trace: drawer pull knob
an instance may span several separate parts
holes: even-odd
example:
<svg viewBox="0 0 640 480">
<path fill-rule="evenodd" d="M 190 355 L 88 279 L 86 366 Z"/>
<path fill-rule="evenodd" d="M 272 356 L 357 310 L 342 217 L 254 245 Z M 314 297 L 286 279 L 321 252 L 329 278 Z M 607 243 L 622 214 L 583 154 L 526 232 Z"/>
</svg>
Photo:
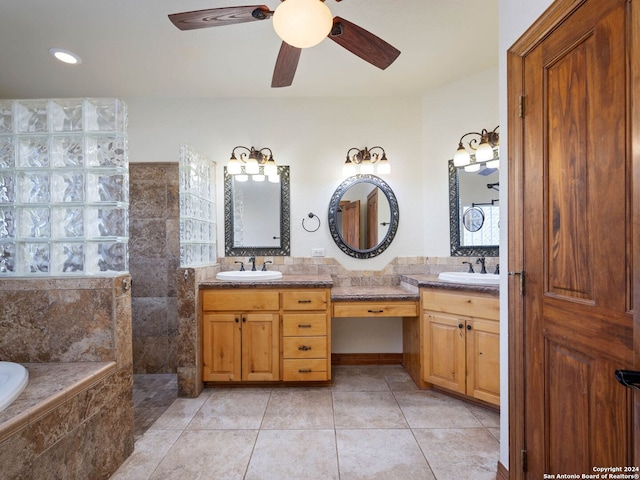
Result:
<svg viewBox="0 0 640 480">
<path fill-rule="evenodd" d="M 312 369 L 299 369 L 298 372 L 301 373 L 312 373 Z"/>
<path fill-rule="evenodd" d="M 312 347 L 304 345 L 303 345 L 299 347 L 298 350 L 303 351 L 308 351 L 312 349 Z"/>
<path fill-rule="evenodd" d="M 381 309 L 379 310 L 368 310 L 368 313 L 382 313 L 385 311 Z"/>
<path fill-rule="evenodd" d="M 311 328 L 312 325 L 310 324 L 299 324 L 298 327 L 301 328 Z"/>
<path fill-rule="evenodd" d="M 305 304 L 310 303 L 313 301 L 309 300 L 298 300 L 298 303 L 303 303 Z"/>
</svg>

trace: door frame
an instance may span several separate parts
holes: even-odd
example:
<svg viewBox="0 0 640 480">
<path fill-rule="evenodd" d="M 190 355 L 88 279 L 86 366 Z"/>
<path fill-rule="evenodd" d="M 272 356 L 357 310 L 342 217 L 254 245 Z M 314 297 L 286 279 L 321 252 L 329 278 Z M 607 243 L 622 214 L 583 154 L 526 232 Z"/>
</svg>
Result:
<svg viewBox="0 0 640 480">
<path fill-rule="evenodd" d="M 523 238 L 524 224 L 523 193 L 524 189 L 523 154 L 524 124 L 520 115 L 521 108 L 526 108 L 526 100 L 521 104 L 524 58 L 552 31 L 587 0 L 556 0 L 507 51 L 508 194 L 508 272 L 521 272 L 524 264 Z M 522 451 L 526 450 L 525 441 L 524 369 L 524 304 L 521 292 L 521 275 L 510 275 L 508 282 L 508 370 L 509 398 L 508 402 L 509 420 L 509 479 L 524 479 Z M 630 204 L 640 207 L 640 0 L 627 0 L 628 16 L 629 20 L 627 24 L 628 48 L 627 96 L 629 109 L 627 133 L 628 151 L 631 156 L 631 178 L 633 183 Z M 634 317 L 634 367 L 640 371 L 640 308 L 634 306 L 640 302 L 640 267 L 632 270 Z M 634 440 L 634 465 L 640 465 L 640 391 L 634 393 Z M 632 259 L 640 259 L 640 208 L 635 208 L 632 214 Z"/>
</svg>

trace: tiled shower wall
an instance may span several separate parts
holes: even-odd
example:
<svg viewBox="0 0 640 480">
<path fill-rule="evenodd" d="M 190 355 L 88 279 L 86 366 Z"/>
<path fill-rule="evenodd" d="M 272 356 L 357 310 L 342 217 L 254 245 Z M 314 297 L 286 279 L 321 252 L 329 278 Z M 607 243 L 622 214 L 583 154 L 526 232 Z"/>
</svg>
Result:
<svg viewBox="0 0 640 480">
<path fill-rule="evenodd" d="M 179 227 L 179 171 L 177 163 L 133 163 L 129 165 L 130 179 L 130 211 L 129 268 L 132 279 L 133 365 L 134 373 L 175 373 L 177 368 L 177 291 L 175 281 L 176 271 L 180 262 Z"/>
</svg>

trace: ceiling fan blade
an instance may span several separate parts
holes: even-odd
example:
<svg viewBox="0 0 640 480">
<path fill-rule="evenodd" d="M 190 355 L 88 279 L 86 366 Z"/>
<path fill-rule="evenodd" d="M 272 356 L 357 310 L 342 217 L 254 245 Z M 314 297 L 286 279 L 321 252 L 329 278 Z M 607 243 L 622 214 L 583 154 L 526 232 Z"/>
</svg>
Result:
<svg viewBox="0 0 640 480">
<path fill-rule="evenodd" d="M 392 64 L 401 52 L 391 45 L 368 31 L 340 17 L 334 17 L 334 26 L 328 37 L 349 51 L 371 64 L 383 70 Z"/>
<path fill-rule="evenodd" d="M 254 5 L 252 6 L 243 6 L 216 8 L 172 14 L 168 16 L 170 20 L 175 26 L 181 30 L 187 30 L 228 25 L 243 23 L 266 19 L 271 17 L 273 13 L 266 5 Z"/>
<path fill-rule="evenodd" d="M 271 87 L 273 88 L 290 86 L 292 84 L 299 60 L 301 52 L 301 49 L 290 45 L 283 41 L 278 55 L 272 79 Z"/>
</svg>

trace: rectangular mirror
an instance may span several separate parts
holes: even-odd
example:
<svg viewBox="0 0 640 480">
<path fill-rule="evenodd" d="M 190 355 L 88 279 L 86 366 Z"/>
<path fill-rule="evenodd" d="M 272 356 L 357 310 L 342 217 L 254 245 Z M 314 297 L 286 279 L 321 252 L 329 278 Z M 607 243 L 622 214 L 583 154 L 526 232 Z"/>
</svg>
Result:
<svg viewBox="0 0 640 480">
<path fill-rule="evenodd" d="M 224 170 L 225 235 L 225 256 L 285 256 L 290 255 L 290 200 L 289 166 L 277 166 L 280 183 L 273 183 L 266 181 L 257 182 L 250 178 L 242 182 L 228 174 L 226 166 Z"/>
<path fill-rule="evenodd" d="M 499 212 L 499 171 L 482 165 L 479 171 L 473 172 L 466 172 L 463 167 L 454 167 L 453 160 L 449 160 L 450 235 L 451 239 L 451 256 L 499 256 L 499 227 L 500 223 Z"/>
</svg>

